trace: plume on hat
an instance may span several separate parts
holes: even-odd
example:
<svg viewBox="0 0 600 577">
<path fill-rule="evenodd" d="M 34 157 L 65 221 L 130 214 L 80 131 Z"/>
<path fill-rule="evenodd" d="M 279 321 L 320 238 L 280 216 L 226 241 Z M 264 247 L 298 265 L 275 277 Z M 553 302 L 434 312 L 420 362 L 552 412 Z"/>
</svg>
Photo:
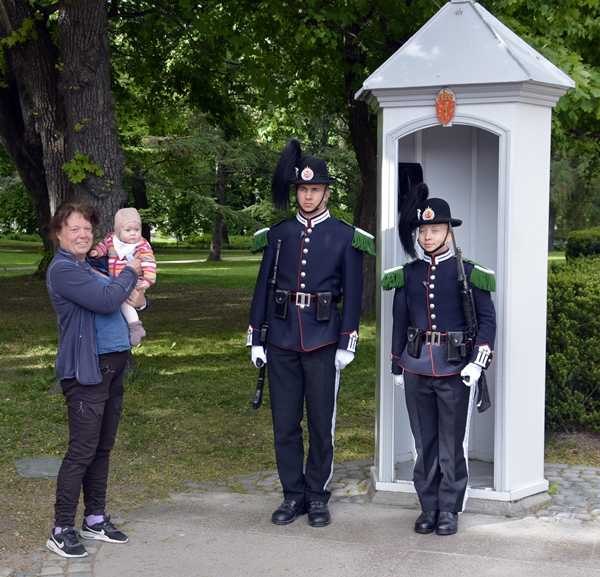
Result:
<svg viewBox="0 0 600 577">
<path fill-rule="evenodd" d="M 271 188 L 272 201 L 276 208 L 288 212 L 290 207 L 290 189 L 291 181 L 296 178 L 296 170 L 299 166 L 301 158 L 301 146 L 298 140 L 292 138 L 288 142 L 282 152 L 274 173 Z"/>
<path fill-rule="evenodd" d="M 416 219 L 417 211 L 428 197 L 429 191 L 428 186 L 424 183 L 419 183 L 410 189 L 410 190 L 404 197 L 398 225 L 398 230 L 401 244 L 406 254 L 415 260 L 418 256 L 414 243 L 413 232 L 415 226 L 410 223 Z"/>
</svg>

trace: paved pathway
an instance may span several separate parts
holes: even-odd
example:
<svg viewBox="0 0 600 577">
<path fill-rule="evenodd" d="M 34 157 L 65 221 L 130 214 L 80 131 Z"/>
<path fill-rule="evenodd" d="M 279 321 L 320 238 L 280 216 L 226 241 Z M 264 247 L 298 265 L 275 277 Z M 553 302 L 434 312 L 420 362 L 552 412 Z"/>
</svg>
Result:
<svg viewBox="0 0 600 577">
<path fill-rule="evenodd" d="M 581 531 L 596 536 L 600 522 L 600 468 L 577 466 L 570 467 L 563 464 L 546 464 L 545 475 L 549 482 L 553 503 L 549 506 L 521 517 L 535 524 L 557 524 L 564 527 L 571 526 L 581 535 Z M 269 497 L 267 506 L 274 509 L 282 497 L 280 485 L 276 471 L 262 471 L 248 475 L 236 475 L 224 482 L 197 483 L 184 480 L 181 492 L 174 494 L 174 502 L 180 506 L 189 500 L 190 505 L 213 494 L 220 497 L 226 495 L 241 502 L 245 500 L 244 494 Z M 102 576 L 102 571 L 111 564 L 104 557 L 98 568 L 99 574 L 94 568 L 98 553 L 112 547 L 111 551 L 126 551 L 119 546 L 90 541 L 83 541 L 91 555 L 83 559 L 67 560 L 47 551 L 42 544 L 32 555 L 27 567 L 19 571 L 3 565 L 0 559 L 0 577 L 30 577 L 60 575 L 85 577 Z M 362 461 L 336 465 L 334 475 L 329 487 L 332 492 L 332 502 L 342 504 L 368 504 L 367 491 L 368 474 L 373 462 Z M 373 511 L 389 514 L 390 508 L 386 507 L 371 506 Z M 354 522 L 354 529 L 360 533 L 360 515 Z M 114 518 L 115 524 L 120 525 L 131 520 Z M 169 503 L 155 505 L 168 511 Z M 410 520 L 415 512 L 406 512 Z M 155 543 L 154 548 L 160 548 L 162 543 Z M 257 535 L 254 529 L 247 535 Z M 177 574 L 166 572 L 165 577 Z M 471 515 L 471 519 L 483 516 Z"/>
</svg>

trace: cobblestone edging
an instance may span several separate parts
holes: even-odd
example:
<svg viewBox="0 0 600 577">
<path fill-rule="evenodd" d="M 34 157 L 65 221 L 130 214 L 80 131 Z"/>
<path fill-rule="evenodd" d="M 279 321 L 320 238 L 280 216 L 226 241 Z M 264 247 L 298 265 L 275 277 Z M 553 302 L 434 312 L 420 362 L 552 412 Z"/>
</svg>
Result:
<svg viewBox="0 0 600 577">
<path fill-rule="evenodd" d="M 523 516 L 543 522 L 556 522 L 564 524 L 600 527 L 600 468 L 577 466 L 570 467 L 565 464 L 545 464 L 545 478 L 549 481 L 552 504 L 544 508 Z M 76 576 L 81 577 L 93 577 L 92 566 L 100 542 L 82 540 L 89 553 L 88 557 L 72 560 L 59 557 L 42 547 L 33 555 L 26 570 L 18 571 L 0 565 L 0 577 Z M 219 492 L 228 491 L 272 496 L 276 498 L 282 498 L 281 486 L 276 471 L 261 471 L 253 474 L 232 476 L 227 481 L 199 483 L 189 480 L 182 483 L 184 489 L 205 492 L 215 491 Z M 333 476 L 328 488 L 332 492 L 332 501 L 351 503 L 368 503 L 367 486 L 372 461 L 360 461 L 337 464 Z M 124 519 L 112 518 L 116 525 L 123 523 Z"/>
<path fill-rule="evenodd" d="M 552 497 L 552 505 L 535 512 L 534 516 L 543 521 L 553 522 L 594 527 L 600 527 L 600 468 L 594 467 L 574 466 L 570 467 L 565 464 L 545 464 L 545 477 L 551 486 L 549 492 Z"/>
</svg>

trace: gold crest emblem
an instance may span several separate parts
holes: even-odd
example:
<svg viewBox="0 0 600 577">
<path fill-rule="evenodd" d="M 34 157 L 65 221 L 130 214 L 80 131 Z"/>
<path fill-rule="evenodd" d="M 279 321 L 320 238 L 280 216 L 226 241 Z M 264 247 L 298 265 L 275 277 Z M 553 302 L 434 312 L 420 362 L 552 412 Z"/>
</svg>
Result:
<svg viewBox="0 0 600 577">
<path fill-rule="evenodd" d="M 423 220 L 428 221 L 433 220 L 435 217 L 435 213 L 431 207 L 427 207 L 423 212 L 422 216 Z"/>
<path fill-rule="evenodd" d="M 445 88 L 438 93 L 436 101 L 436 114 L 444 126 L 448 125 L 451 121 L 455 111 L 456 102 L 454 93 L 449 88 Z"/>
</svg>

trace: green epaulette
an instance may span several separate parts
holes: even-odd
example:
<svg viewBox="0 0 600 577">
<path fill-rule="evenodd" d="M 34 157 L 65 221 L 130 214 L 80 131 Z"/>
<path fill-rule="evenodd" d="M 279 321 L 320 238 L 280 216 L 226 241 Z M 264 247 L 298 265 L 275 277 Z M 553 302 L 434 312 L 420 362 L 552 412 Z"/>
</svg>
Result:
<svg viewBox="0 0 600 577">
<path fill-rule="evenodd" d="M 374 240 L 374 236 L 367 232 L 359 228 L 354 227 L 354 235 L 352 243 L 352 247 L 353 247 L 366 253 L 371 256 L 376 256 L 375 246 L 373 240 Z"/>
<path fill-rule="evenodd" d="M 376 256 L 374 241 L 374 236 L 367 232 L 357 227 L 342 219 L 339 220 L 343 223 L 354 228 L 354 235 L 351 246 L 366 253 L 371 256 Z"/>
<path fill-rule="evenodd" d="M 268 233 L 270 229 L 269 227 L 260 230 L 254 233 L 254 238 L 252 247 L 249 251 L 253 254 L 263 251 L 268 245 Z"/>
<path fill-rule="evenodd" d="M 496 292 L 496 281 L 494 271 L 467 259 L 463 259 L 463 261 L 472 264 L 474 268 L 472 270 L 469 277 L 471 284 L 477 288 L 490 292 Z"/>
<path fill-rule="evenodd" d="M 404 286 L 404 265 L 401 265 L 384 271 L 384 275 L 381 282 L 381 286 L 383 290 L 390 290 Z"/>
</svg>

